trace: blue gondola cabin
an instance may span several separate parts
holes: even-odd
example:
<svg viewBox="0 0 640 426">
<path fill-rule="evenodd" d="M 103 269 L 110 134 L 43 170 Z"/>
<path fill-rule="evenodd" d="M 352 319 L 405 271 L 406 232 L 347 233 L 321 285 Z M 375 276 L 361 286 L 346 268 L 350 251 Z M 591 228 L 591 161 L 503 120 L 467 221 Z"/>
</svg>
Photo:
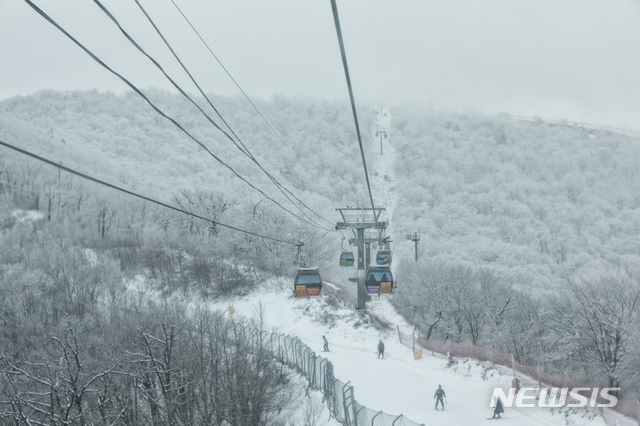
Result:
<svg viewBox="0 0 640 426">
<path fill-rule="evenodd" d="M 376 257 L 376 264 L 379 265 L 390 265 L 391 263 L 391 252 L 387 250 L 381 250 L 377 252 Z"/>
<path fill-rule="evenodd" d="M 340 266 L 346 266 L 344 267 L 353 266 L 354 262 L 354 256 L 353 252 L 346 252 L 346 251 L 341 253 L 340 260 Z"/>
</svg>

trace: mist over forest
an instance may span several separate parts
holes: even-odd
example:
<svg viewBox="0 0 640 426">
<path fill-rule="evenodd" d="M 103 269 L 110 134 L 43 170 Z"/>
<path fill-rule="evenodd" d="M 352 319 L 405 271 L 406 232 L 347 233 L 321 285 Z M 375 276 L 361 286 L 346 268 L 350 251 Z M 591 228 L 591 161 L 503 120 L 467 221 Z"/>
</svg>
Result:
<svg viewBox="0 0 640 426">
<path fill-rule="evenodd" d="M 542 364 L 548 372 L 567 371 L 576 379 L 622 387 L 621 397 L 638 396 L 640 382 L 635 375 L 640 367 L 640 139 L 567 124 L 520 121 L 505 114 L 489 116 L 476 112 L 451 111 L 406 103 L 392 107 L 388 142 L 396 151 L 393 222 L 396 233 L 392 246 L 398 286 L 392 302 L 423 338 L 490 344 L 526 365 Z M 100 186 L 0 146 L 0 344 L 1 394 L 12 403 L 3 405 L 0 419 L 9 419 L 21 410 L 34 418 L 88 418 L 114 421 L 124 412 L 129 423 L 175 424 L 197 417 L 244 424 L 242 418 L 222 408 L 202 408 L 223 394 L 205 393 L 216 380 L 229 386 L 229 396 L 246 392 L 238 376 L 265 377 L 264 388 L 275 386 L 270 405 L 256 408 L 257 424 L 278 424 L 273 415 L 289 396 L 276 368 L 262 357 L 247 359 L 245 372 L 216 370 L 202 373 L 195 355 L 207 352 L 193 336 L 219 343 L 220 335 L 202 324 L 215 321 L 219 328 L 232 327 L 223 317 L 188 316 L 169 301 L 173 295 L 189 295 L 204 300 L 233 297 L 258 289 L 266 277 L 293 277 L 296 249 L 293 245 L 238 232 L 145 202 Z M 152 89 L 148 98 L 183 126 L 193 138 L 182 132 L 133 93 L 122 95 L 92 91 L 45 91 L 0 101 L 0 140 L 113 184 L 221 223 L 279 240 L 303 243 L 300 262 L 322 268 L 324 278 L 350 289 L 338 264 L 342 235 L 331 231 L 339 219 L 334 208 L 350 206 L 368 207 L 368 198 L 350 106 L 346 103 L 277 96 L 256 103 L 283 140 L 276 136 L 243 98 L 212 96 L 213 103 L 251 155 L 246 155 L 181 96 Z M 162 373 L 152 359 L 175 350 L 175 382 L 163 383 L 149 379 L 150 372 Z M 366 104 L 358 106 L 362 135 L 375 133 L 376 107 Z M 138 281 L 163 295 L 165 303 L 128 293 L 129 283 Z M 48 379 L 57 375 L 99 390 L 85 395 Z M 247 337 L 237 332 L 227 351 L 242 357 Z M 404 234 L 418 231 L 421 235 L 419 262 L 413 261 L 413 245 Z M 185 391 L 202 398 L 198 407 L 184 408 Z M 304 203 L 307 209 L 273 183 L 255 162 Z M 52 392 L 66 393 L 71 403 L 45 401 Z M 365 136 L 365 155 L 372 156 L 377 142 Z M 172 347 L 172 338 L 179 335 L 194 346 Z M 348 296 L 330 295 L 333 303 L 350 303 Z M 72 363 L 78 351 L 86 361 L 82 369 Z M 130 399 L 135 389 L 144 403 L 134 406 Z M 184 389 L 162 394 L 162 404 L 156 398 L 161 389 Z M 192 140 L 201 141 L 222 163 Z M 46 415 L 39 404 L 54 404 Z M 196 98 L 201 108 L 210 110 L 204 99 Z M 48 362 L 67 358 L 67 366 Z M 158 404 L 173 410 L 157 411 Z M 248 183 L 269 196 L 269 201 Z"/>
</svg>

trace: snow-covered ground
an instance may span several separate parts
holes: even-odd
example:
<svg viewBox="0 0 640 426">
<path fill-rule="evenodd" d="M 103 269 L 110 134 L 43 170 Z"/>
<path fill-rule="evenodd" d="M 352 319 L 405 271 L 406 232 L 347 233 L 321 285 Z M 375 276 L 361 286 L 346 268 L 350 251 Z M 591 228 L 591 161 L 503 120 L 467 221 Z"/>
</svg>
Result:
<svg viewBox="0 0 640 426">
<path fill-rule="evenodd" d="M 351 294 L 352 285 L 326 283 L 323 298 L 319 300 L 298 300 L 293 297 L 292 283 L 285 281 L 272 281 L 265 284 L 263 289 L 249 296 L 230 301 L 212 303 L 211 308 L 227 310 L 229 304 L 233 304 L 236 314 L 252 316 L 260 304 L 266 314 L 267 324 L 271 330 L 296 336 L 313 350 L 330 360 L 333 364 L 335 377 L 354 386 L 354 395 L 358 403 L 372 410 L 394 415 L 402 415 L 416 423 L 464 426 L 485 422 L 493 413 L 489 405 L 494 387 L 509 388 L 512 378 L 488 366 L 469 360 L 459 360 L 450 368 L 445 360 L 425 353 L 422 359 L 414 360 L 412 350 L 400 344 L 396 330 L 397 326 L 405 333 L 410 333 L 412 328 L 395 310 L 387 298 L 374 299 L 366 304 L 371 315 L 355 311 L 352 306 L 332 303 L 330 295 L 342 290 Z M 553 425 L 600 426 L 606 424 L 595 411 L 580 411 L 534 408 L 507 408 L 502 423 L 517 425 Z M 396 205 L 394 189 L 394 172 L 395 150 L 389 139 L 383 139 L 384 155 L 380 156 L 380 139 L 375 137 L 371 180 L 375 203 L 386 210 L 383 220 L 391 220 Z M 440 412 L 435 410 L 433 397 L 438 385 L 442 385 L 447 395 L 446 409 Z M 390 113 L 378 116 L 377 130 L 389 130 Z M 377 344 L 380 339 L 386 344 L 386 355 L 384 360 L 377 358 Z M 337 424 L 326 409 L 318 426 Z M 404 235 L 395 235 L 392 222 L 386 231 L 391 237 L 404 239 Z M 330 352 L 323 353 L 323 334 L 329 339 Z M 301 411 L 304 404 L 302 399 L 299 405 Z"/>
<path fill-rule="evenodd" d="M 338 308 L 329 301 L 329 294 L 334 293 L 335 284 L 326 283 L 324 298 L 317 300 L 298 300 L 293 297 L 292 283 L 284 281 L 271 281 L 261 290 L 252 295 L 228 302 L 213 303 L 212 308 L 226 310 L 231 302 L 237 314 L 252 316 L 260 303 L 266 315 L 267 324 L 279 332 L 296 336 L 313 350 L 330 360 L 334 366 L 335 377 L 346 383 L 351 380 L 357 402 L 371 409 L 394 415 L 402 414 L 410 420 L 427 425 L 435 423 L 456 426 L 471 425 L 483 422 L 493 414 L 489 404 L 494 386 L 508 387 L 512 378 L 491 368 L 473 361 L 461 360 L 450 369 L 444 359 L 425 355 L 422 359 L 414 360 L 412 350 L 400 344 L 396 330 L 396 325 L 407 334 L 412 329 L 395 310 L 386 298 L 368 302 L 368 310 L 382 320 L 377 322 L 345 305 Z M 503 422 L 515 425 L 605 425 L 604 421 L 594 412 L 533 408 L 507 408 Z M 433 397 L 438 385 L 442 385 L 446 393 L 448 404 L 443 412 L 435 411 Z M 386 356 L 384 360 L 377 358 L 376 349 L 380 338 L 386 345 Z M 326 408 L 319 426 L 336 424 L 335 420 L 329 421 L 329 414 Z M 330 352 L 323 353 L 322 335 L 329 339 Z M 383 330 L 378 324 L 386 322 L 393 325 Z"/>
<path fill-rule="evenodd" d="M 383 113 L 387 113 L 387 115 L 378 114 L 376 131 L 385 131 L 387 134 L 387 138 L 382 137 L 382 142 L 383 146 L 382 151 L 383 155 L 380 155 L 380 136 L 371 135 L 374 140 L 372 144 L 373 150 L 373 174 L 370 178 L 372 193 L 376 207 L 381 207 L 386 209 L 382 219 L 390 221 L 385 233 L 394 239 L 394 228 L 391 220 L 396 205 L 396 201 L 394 189 L 394 175 L 395 149 L 389 142 L 389 124 L 391 117 L 388 113 L 388 109 L 382 109 Z"/>
<path fill-rule="evenodd" d="M 312 349 L 332 362 L 336 379 L 353 384 L 355 400 L 369 409 L 402 416 L 417 423 L 457 426 L 473 425 L 485 422 L 493 414 L 489 405 L 494 387 L 509 388 L 512 377 L 489 366 L 469 360 L 460 359 L 450 368 L 445 359 L 425 353 L 422 359 L 414 360 L 412 350 L 399 342 L 396 326 L 405 333 L 410 333 L 412 328 L 396 311 L 387 298 L 375 298 L 367 304 L 367 312 L 355 311 L 351 302 L 336 302 L 336 294 L 352 294 L 353 284 L 325 282 L 323 298 L 315 300 L 301 300 L 294 298 L 292 279 L 266 280 L 259 290 L 248 296 L 229 300 L 209 302 L 211 308 L 227 311 L 230 304 L 234 306 L 235 314 L 250 317 L 256 314 L 259 306 L 266 313 L 267 330 L 295 336 Z M 537 408 L 508 408 L 501 422 L 514 425 L 549 425 L 604 426 L 604 421 L 595 411 Z M 395 151 L 390 143 L 384 142 L 384 156 L 379 155 L 379 146 L 373 164 L 374 175 L 372 179 L 374 201 L 386 209 L 385 221 L 390 219 L 396 206 L 393 188 Z M 310 399 L 301 395 L 296 408 L 283 413 L 289 425 L 297 424 L 295 419 L 300 419 Z M 436 411 L 434 407 L 434 392 L 442 384 L 447 396 L 447 404 L 444 411 Z M 318 426 L 338 426 L 325 407 Z M 129 291 L 134 294 L 144 286 L 144 279 L 140 278 L 129 283 Z M 377 346 L 380 339 L 386 344 L 385 359 L 377 359 Z M 378 130 L 388 129 L 390 115 L 380 117 Z M 403 234 L 395 236 L 392 222 L 386 232 L 393 238 L 404 238 Z M 330 352 L 323 352 L 323 334 L 328 338 Z M 317 405 L 322 399 L 320 392 L 310 392 Z"/>
</svg>

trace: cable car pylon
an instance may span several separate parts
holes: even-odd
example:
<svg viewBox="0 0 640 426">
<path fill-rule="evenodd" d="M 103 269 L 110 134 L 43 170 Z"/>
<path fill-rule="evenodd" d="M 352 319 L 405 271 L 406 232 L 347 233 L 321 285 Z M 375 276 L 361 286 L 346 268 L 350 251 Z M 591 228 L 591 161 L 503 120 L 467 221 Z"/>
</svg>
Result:
<svg viewBox="0 0 640 426">
<path fill-rule="evenodd" d="M 295 265 L 297 267 L 299 267 L 299 262 L 301 250 L 302 246 L 304 246 L 304 243 L 299 241 L 293 246 L 297 247 L 297 252 L 296 256 Z"/>
<path fill-rule="evenodd" d="M 348 207 L 346 208 L 336 208 L 335 210 L 340 212 L 343 221 L 336 224 L 336 230 L 351 228 L 357 230 L 357 245 L 358 249 L 357 264 L 357 303 L 356 310 L 366 309 L 366 298 L 367 294 L 365 284 L 365 272 L 367 265 L 365 265 L 365 238 L 364 233 L 365 229 L 375 229 L 384 230 L 387 226 L 387 222 L 378 220 L 384 208 L 358 208 Z M 352 217 L 351 213 L 357 213 L 357 217 Z M 369 212 L 369 217 L 364 216 Z"/>
<path fill-rule="evenodd" d="M 418 259 L 418 243 L 420 240 L 420 235 L 416 232 L 413 233 L 415 234 L 407 234 L 406 237 L 407 240 L 412 240 L 415 244 L 415 260 L 417 263 Z"/>
</svg>

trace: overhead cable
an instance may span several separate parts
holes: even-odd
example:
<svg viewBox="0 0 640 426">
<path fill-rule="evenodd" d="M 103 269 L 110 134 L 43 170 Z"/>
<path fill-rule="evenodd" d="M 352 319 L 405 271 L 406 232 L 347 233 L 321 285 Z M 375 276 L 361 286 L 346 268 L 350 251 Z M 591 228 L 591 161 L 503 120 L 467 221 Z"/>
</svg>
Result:
<svg viewBox="0 0 640 426">
<path fill-rule="evenodd" d="M 109 183 L 77 171 L 20 148 L 0 140 L 0 145 L 21 153 L 36 159 L 60 169 L 72 174 L 99 184 L 158 205 L 205 221 L 216 225 L 247 234 L 269 240 L 295 245 L 296 242 L 289 241 L 262 235 L 219 222 L 181 209 L 134 192 L 128 190 Z"/>
<path fill-rule="evenodd" d="M 212 55 L 247 100 L 252 106 L 267 125 L 278 138 L 282 143 L 294 156 L 298 157 L 296 153 L 287 145 L 283 139 L 264 116 L 257 107 L 222 63 L 199 33 L 179 7 L 174 0 L 170 0 L 182 16 Z"/>
<path fill-rule="evenodd" d="M 317 237 L 307 243 L 309 245 L 320 239 L 324 237 L 331 232 L 333 232 L 336 230 L 334 229 L 330 229 L 325 233 L 320 236 Z"/>
<path fill-rule="evenodd" d="M 298 156 L 285 142 L 278 132 L 274 128 L 250 98 L 212 50 L 191 22 L 176 3 L 172 0 L 171 1 L 178 11 L 195 33 L 218 63 L 225 72 L 244 96 L 254 109 L 285 147 L 298 159 Z M 288 192 L 303 205 L 319 217 L 329 223 L 332 223 L 307 206 L 284 187 L 284 189 Z M 208 97 L 201 91 L 204 97 L 209 101 Z M 226 122 L 225 122 L 231 131 L 233 132 Z M 219 117 L 224 121 L 221 116 Z"/>
<path fill-rule="evenodd" d="M 172 80 L 158 63 L 145 50 L 140 47 L 124 29 L 113 15 L 101 4 L 99 0 L 93 0 L 110 18 L 118 27 L 127 39 L 144 55 L 154 63 L 174 86 L 184 96 L 204 115 L 206 119 L 225 135 L 241 152 L 249 158 L 260 168 L 291 203 L 306 217 L 317 225 L 321 227 L 299 207 L 295 203 L 287 194 L 289 194 L 302 205 L 317 216 L 329 223 L 331 223 L 309 207 L 267 171 L 262 166 L 223 117 L 217 109 L 181 60 L 157 26 L 138 0 L 135 1 L 137 5 L 163 41 L 174 57 L 211 107 L 233 135 L 236 140 L 218 126 L 208 114 L 185 92 Z"/>
<path fill-rule="evenodd" d="M 142 91 L 120 74 L 111 68 L 65 30 L 54 20 L 30 0 L 23 0 L 32 8 L 64 34 L 89 55 L 93 59 L 110 72 L 119 78 L 146 101 L 156 112 L 168 120 L 182 131 L 182 132 L 199 145 L 216 160 L 231 171 L 236 176 L 252 188 L 285 211 L 307 224 L 308 222 L 285 207 L 278 202 L 267 195 L 261 190 L 252 184 L 240 175 L 230 166 L 224 162 L 212 152 L 199 140 L 180 125 L 176 120 L 169 116 L 157 107 Z M 314 226 L 321 228 L 321 226 L 310 224 Z"/>
<path fill-rule="evenodd" d="M 366 163 L 363 146 L 358 120 L 356 108 L 349 71 L 347 62 L 346 53 L 343 40 L 336 2 L 336 0 L 331 0 L 331 3 L 336 30 L 340 48 L 345 75 L 353 113 L 357 136 L 361 154 L 367 186 L 375 221 L 377 228 L 377 218 L 375 213 L 375 209 Z"/>
</svg>

